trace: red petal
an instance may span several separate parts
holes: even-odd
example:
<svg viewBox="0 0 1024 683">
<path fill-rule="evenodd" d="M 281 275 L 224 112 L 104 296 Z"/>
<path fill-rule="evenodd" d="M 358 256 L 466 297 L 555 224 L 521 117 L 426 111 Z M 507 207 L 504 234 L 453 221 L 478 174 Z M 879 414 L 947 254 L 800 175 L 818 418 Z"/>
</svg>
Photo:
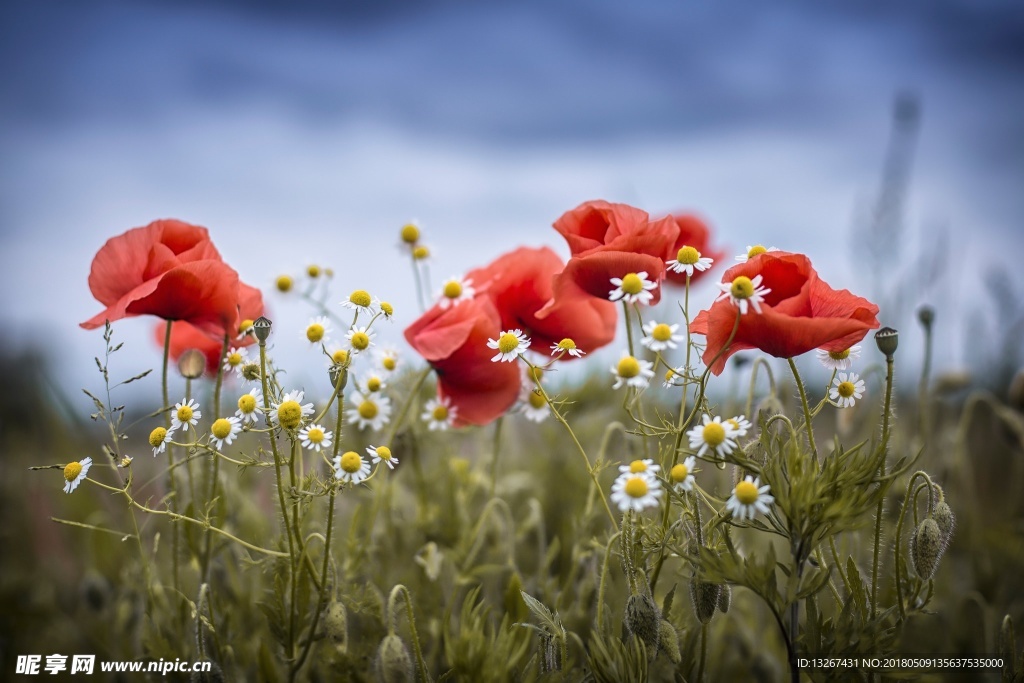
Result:
<svg viewBox="0 0 1024 683">
<path fill-rule="evenodd" d="M 555 229 L 566 238 L 573 256 L 583 251 L 606 244 L 621 235 L 630 233 L 648 222 L 649 216 L 646 212 L 625 204 L 616 204 L 601 200 L 592 200 L 584 203 L 562 215 L 554 224 Z"/>
</svg>

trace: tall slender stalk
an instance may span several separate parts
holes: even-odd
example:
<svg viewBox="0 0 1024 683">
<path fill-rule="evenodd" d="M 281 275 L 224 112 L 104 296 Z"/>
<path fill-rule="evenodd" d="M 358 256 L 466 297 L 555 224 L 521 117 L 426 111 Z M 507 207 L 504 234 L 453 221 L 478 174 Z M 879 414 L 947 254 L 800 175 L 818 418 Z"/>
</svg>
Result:
<svg viewBox="0 0 1024 683">
<path fill-rule="evenodd" d="M 882 528 L 882 520 L 884 509 L 884 490 L 880 492 L 876 512 L 872 567 L 871 610 L 872 617 L 877 615 L 877 596 L 879 563 Z M 882 448 L 888 448 L 891 399 L 893 380 L 894 358 L 891 354 L 887 356 L 886 390 L 883 414 Z M 886 488 L 881 480 L 885 475 L 886 456 L 884 454 L 879 463 L 879 487 Z"/>
</svg>

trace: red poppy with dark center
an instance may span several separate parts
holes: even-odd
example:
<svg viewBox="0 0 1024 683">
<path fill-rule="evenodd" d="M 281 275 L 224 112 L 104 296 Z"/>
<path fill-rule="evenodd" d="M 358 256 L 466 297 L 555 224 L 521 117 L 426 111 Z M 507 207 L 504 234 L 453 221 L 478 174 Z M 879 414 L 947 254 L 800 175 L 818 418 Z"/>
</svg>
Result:
<svg viewBox="0 0 1024 683">
<path fill-rule="evenodd" d="M 679 233 L 665 260 L 672 260 L 677 259 L 679 250 L 686 246 L 692 247 L 698 251 L 701 257 L 707 257 L 713 260 L 712 268 L 720 262 L 726 254 L 723 250 L 713 249 L 710 244 L 710 230 L 704 222 L 692 214 L 679 214 L 671 216 L 679 229 Z M 678 285 L 685 285 L 686 279 L 686 273 L 678 273 L 668 270 L 665 276 L 668 282 Z M 695 282 L 711 270 L 699 271 L 695 269 L 690 282 Z"/>
<path fill-rule="evenodd" d="M 107 241 L 94 258 L 89 278 L 90 290 L 106 309 L 81 325 L 85 329 L 94 329 L 123 318 L 149 314 L 169 320 L 184 320 L 215 336 L 234 330 L 238 320 L 238 274 L 222 261 L 205 228 L 174 220 L 158 220 L 144 227 L 135 228 Z"/>
<path fill-rule="evenodd" d="M 458 408 L 455 418 L 455 426 L 487 424 L 503 414 L 512 406 L 520 392 L 520 369 L 518 363 L 495 363 L 490 360 L 494 353 L 487 345 L 488 339 L 496 338 L 501 331 L 501 317 L 493 301 L 487 297 L 479 296 L 446 309 L 435 306 L 408 327 L 404 334 L 410 345 L 431 364 L 437 376 L 439 396 L 450 398 L 453 406 Z"/>
<path fill-rule="evenodd" d="M 712 372 L 717 375 L 721 373 L 728 358 L 739 350 L 758 349 L 778 358 L 791 358 L 817 348 L 833 351 L 844 350 L 862 340 L 869 330 L 879 327 L 878 306 L 845 290 L 834 290 L 820 278 L 805 255 L 778 251 L 764 253 L 729 269 L 723 276 L 723 282 L 731 282 L 736 278 L 762 276 L 762 286 L 771 290 L 761 304 L 762 314 L 751 311 L 741 316 L 736 334 L 727 350 L 713 363 Z M 739 309 L 727 299 L 715 302 L 708 310 L 701 311 L 690 325 L 690 332 L 707 336 L 707 345 L 702 359 L 708 364 L 723 348 L 734 326 Z"/>
</svg>

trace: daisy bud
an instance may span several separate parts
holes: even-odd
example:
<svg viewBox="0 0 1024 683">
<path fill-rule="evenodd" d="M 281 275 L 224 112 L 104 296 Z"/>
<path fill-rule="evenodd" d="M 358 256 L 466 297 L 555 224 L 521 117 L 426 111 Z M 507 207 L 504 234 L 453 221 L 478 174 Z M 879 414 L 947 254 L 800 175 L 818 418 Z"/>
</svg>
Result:
<svg viewBox="0 0 1024 683">
<path fill-rule="evenodd" d="M 328 605 L 324 614 L 323 619 L 324 634 L 334 645 L 339 652 L 345 652 L 347 649 L 348 638 L 347 629 L 347 614 L 346 609 L 342 603 L 332 600 Z"/>
<path fill-rule="evenodd" d="M 267 340 L 271 332 L 272 322 L 264 316 L 260 316 L 253 324 L 254 334 L 261 343 Z"/>
<path fill-rule="evenodd" d="M 659 648 L 664 651 L 672 663 L 677 664 L 681 663 L 681 653 L 678 641 L 678 635 L 674 626 L 666 620 L 662 619 L 660 623 L 659 634 Z"/>
<path fill-rule="evenodd" d="M 929 329 L 934 321 L 935 313 L 934 308 L 928 305 L 923 305 L 917 310 L 918 319 L 922 326 Z"/>
<path fill-rule="evenodd" d="M 874 337 L 877 346 L 882 353 L 886 356 L 887 360 L 891 359 L 895 353 L 898 345 L 898 331 L 889 327 L 884 327 L 875 333 Z"/>
<path fill-rule="evenodd" d="M 178 361 L 178 368 L 180 373 L 184 378 L 191 379 L 196 379 L 202 376 L 206 363 L 205 357 L 202 352 L 193 348 L 185 351 L 180 357 Z"/>
<path fill-rule="evenodd" d="M 721 592 L 721 586 L 717 584 L 704 582 L 697 579 L 693 579 L 690 584 L 690 595 L 694 608 L 695 614 L 701 623 L 708 623 L 714 615 L 714 613 L 719 604 Z"/>
<path fill-rule="evenodd" d="M 933 576 L 944 549 L 941 531 L 936 521 L 929 517 L 923 521 L 911 537 L 910 556 L 914 570 L 921 579 L 928 580 Z"/>
<path fill-rule="evenodd" d="M 661 619 L 659 611 L 652 598 L 645 594 L 636 593 L 630 596 L 626 603 L 625 616 L 625 625 L 629 632 L 635 635 L 643 641 L 646 647 L 648 660 L 652 661 L 657 656 L 660 637 L 660 625 Z"/>
<path fill-rule="evenodd" d="M 955 528 L 955 516 L 949 505 L 945 501 L 937 503 L 933 510 L 932 517 L 937 524 L 942 536 L 943 547 L 948 547 L 952 533 Z"/>
<path fill-rule="evenodd" d="M 392 633 L 385 637 L 378 649 L 375 665 L 378 680 L 384 683 L 400 683 L 411 682 L 415 680 L 412 660 L 402 638 Z"/>
<path fill-rule="evenodd" d="M 728 612 L 731 605 L 732 590 L 729 584 L 722 584 L 720 592 L 717 607 L 723 614 Z"/>
</svg>

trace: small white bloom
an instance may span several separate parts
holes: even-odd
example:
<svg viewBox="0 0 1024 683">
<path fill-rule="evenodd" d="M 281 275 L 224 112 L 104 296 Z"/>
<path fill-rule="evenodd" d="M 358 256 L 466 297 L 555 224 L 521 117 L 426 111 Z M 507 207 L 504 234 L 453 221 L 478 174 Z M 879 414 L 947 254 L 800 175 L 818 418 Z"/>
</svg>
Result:
<svg viewBox="0 0 1024 683">
<path fill-rule="evenodd" d="M 165 451 L 167 444 L 171 442 L 175 429 L 167 429 L 163 427 L 155 427 L 149 435 L 148 443 L 152 446 L 154 456 Z"/>
<path fill-rule="evenodd" d="M 263 397 L 261 388 L 255 387 L 247 393 L 240 396 L 237 402 L 237 408 L 235 415 L 242 421 L 243 425 L 247 423 L 258 423 L 259 416 L 263 414 Z"/>
<path fill-rule="evenodd" d="M 352 327 L 347 334 L 346 338 L 353 353 L 358 353 L 366 350 L 370 347 L 376 344 L 372 341 L 376 334 L 373 330 L 369 330 L 368 326 L 366 327 Z"/>
<path fill-rule="evenodd" d="M 634 510 L 638 512 L 650 507 L 656 507 L 664 492 L 658 479 L 649 474 L 638 474 L 624 473 L 617 478 L 612 486 L 611 501 L 619 507 L 620 511 Z"/>
<path fill-rule="evenodd" d="M 231 347 L 225 357 L 223 365 L 223 369 L 227 372 L 233 372 L 241 377 L 241 370 L 245 363 L 249 362 L 247 351 L 244 347 L 241 348 Z"/>
<path fill-rule="evenodd" d="M 678 366 L 667 371 L 666 372 L 663 385 L 666 388 L 681 386 L 685 377 L 686 367 L 684 366 Z"/>
<path fill-rule="evenodd" d="M 723 423 L 720 416 L 716 416 L 713 420 L 708 414 L 703 414 L 703 424 L 694 427 L 687 432 L 689 439 L 689 446 L 691 450 L 699 449 L 696 454 L 701 457 L 710 450 L 716 452 L 720 457 L 730 454 L 736 447 L 735 437 L 736 433 L 730 423 Z"/>
<path fill-rule="evenodd" d="M 242 426 L 241 418 L 234 416 L 226 418 L 218 418 L 211 426 L 211 442 L 215 443 L 218 449 L 222 449 L 226 445 L 231 444 L 237 435 L 241 432 Z"/>
<path fill-rule="evenodd" d="M 637 459 L 632 461 L 627 465 L 620 465 L 618 468 L 621 474 L 629 473 L 630 474 L 648 474 L 653 475 L 660 471 L 660 466 L 654 463 L 653 459 L 648 458 L 646 459 Z"/>
<path fill-rule="evenodd" d="M 373 315 L 374 311 L 373 308 L 374 300 L 366 290 L 354 290 L 347 299 L 341 302 L 342 306 L 366 315 Z"/>
<path fill-rule="evenodd" d="M 305 427 L 299 431 L 298 437 L 301 441 L 303 447 L 319 452 L 330 447 L 333 439 L 333 435 L 331 431 L 324 429 L 320 424 L 312 424 Z"/>
<path fill-rule="evenodd" d="M 172 428 L 171 431 L 175 431 L 180 427 L 186 430 L 191 426 L 194 427 L 198 422 L 202 415 L 199 409 L 199 404 L 194 399 L 184 400 L 175 404 L 174 410 L 171 415 Z"/>
<path fill-rule="evenodd" d="M 304 392 L 300 390 L 295 390 L 284 394 L 280 402 L 274 404 L 269 414 L 271 421 L 279 424 L 279 412 L 283 405 L 293 403 L 299 406 L 300 410 L 300 420 L 312 415 L 315 411 L 314 406 L 311 402 L 303 404 Z"/>
<path fill-rule="evenodd" d="M 464 279 L 456 277 L 452 277 L 445 281 L 437 297 L 439 306 L 443 309 L 458 305 L 460 302 L 471 300 L 475 296 L 476 292 L 471 279 Z"/>
<path fill-rule="evenodd" d="M 311 319 L 304 332 L 304 339 L 312 345 L 318 345 L 327 342 L 332 328 L 330 320 L 325 316 L 318 316 Z"/>
<path fill-rule="evenodd" d="M 692 491 L 695 485 L 695 478 L 694 476 L 696 461 L 694 456 L 688 456 L 682 463 L 678 463 L 670 470 L 669 477 L 674 489 L 678 492 L 687 492 Z"/>
<path fill-rule="evenodd" d="M 647 387 L 650 379 L 654 376 L 653 364 L 648 361 L 638 359 L 630 355 L 628 351 L 624 351 L 618 363 L 610 369 L 617 379 L 612 389 L 619 389 L 623 384 L 640 389 Z"/>
<path fill-rule="evenodd" d="M 764 296 L 773 290 L 761 286 L 762 275 L 758 274 L 752 279 L 745 276 L 739 276 L 729 283 L 719 283 L 718 287 L 723 291 L 715 301 L 728 300 L 740 309 L 741 314 L 747 314 L 749 304 L 759 315 L 761 311 L 760 305 L 764 300 Z"/>
<path fill-rule="evenodd" d="M 501 334 L 498 339 L 488 339 L 488 347 L 499 351 L 491 360 L 493 362 L 513 362 L 529 348 L 531 340 L 519 329 L 505 331 Z"/>
<path fill-rule="evenodd" d="M 831 370 L 840 371 L 848 370 L 852 366 L 852 361 L 860 356 L 860 346 L 856 345 L 847 349 L 836 351 L 827 351 L 819 348 L 816 352 L 817 357 L 824 367 Z"/>
<path fill-rule="evenodd" d="M 744 417 L 746 415 L 739 415 L 739 416 L 726 420 L 724 424 L 732 427 L 733 437 L 744 437 L 752 427 L 752 423 Z"/>
<path fill-rule="evenodd" d="M 368 427 L 374 430 L 379 430 L 389 422 L 391 414 L 391 404 L 389 398 L 377 395 L 364 395 L 358 392 L 354 392 L 351 401 L 354 407 L 347 411 L 348 420 L 355 422 L 360 429 Z"/>
<path fill-rule="evenodd" d="M 452 405 L 449 397 L 438 397 L 427 401 L 422 414 L 421 419 L 427 422 L 430 431 L 444 431 L 453 426 L 458 412 L 458 408 Z"/>
<path fill-rule="evenodd" d="M 677 342 L 684 342 L 684 336 L 675 333 L 679 330 L 679 324 L 674 324 L 658 323 L 654 320 L 644 324 L 642 328 L 645 334 L 641 341 L 644 346 L 655 352 L 659 352 L 669 348 L 673 349 L 677 348 Z"/>
<path fill-rule="evenodd" d="M 744 480 L 738 483 L 735 487 L 732 495 L 726 503 L 726 508 L 734 518 L 740 521 L 747 519 L 751 520 L 759 513 L 768 514 L 770 505 L 774 504 L 774 497 L 768 494 L 770 485 L 761 486 L 758 478 L 747 475 Z"/>
<path fill-rule="evenodd" d="M 349 451 L 341 455 L 335 456 L 333 460 L 335 477 L 339 480 L 357 484 L 366 479 L 370 473 L 370 464 L 363 459 L 359 454 L 353 451 Z"/>
<path fill-rule="evenodd" d="M 75 462 L 67 464 L 64 469 L 64 476 L 66 483 L 63 489 L 65 493 L 70 493 L 75 490 L 86 477 L 92 463 L 91 457 L 87 457 L 81 461 Z"/>
<path fill-rule="evenodd" d="M 585 352 L 578 348 L 575 343 L 571 338 L 564 338 L 559 342 L 551 345 L 551 355 L 554 356 L 558 354 L 565 353 L 571 356 L 579 358 L 586 354 Z"/>
<path fill-rule="evenodd" d="M 398 352 L 390 347 L 379 351 L 376 356 L 377 366 L 385 373 L 391 373 L 395 371 L 398 366 L 399 356 Z"/>
<path fill-rule="evenodd" d="M 528 420 L 536 423 L 540 423 L 547 419 L 550 414 L 550 408 L 542 393 L 537 389 L 535 384 L 524 382 L 521 390 L 520 399 L 520 410 Z"/>
<path fill-rule="evenodd" d="M 371 457 L 373 465 L 383 462 L 392 470 L 400 462 L 393 455 L 389 447 L 383 446 L 376 447 L 370 446 L 366 450 Z"/>
<path fill-rule="evenodd" d="M 851 407 L 855 405 L 856 400 L 861 399 L 866 389 L 864 380 L 860 379 L 856 373 L 845 373 L 841 372 L 833 380 L 829 396 L 831 400 L 836 401 L 837 405 L 842 408 Z"/>
<path fill-rule="evenodd" d="M 380 376 L 373 374 L 366 377 L 359 386 L 363 394 L 370 394 L 377 393 L 383 390 L 387 385 Z"/>
<path fill-rule="evenodd" d="M 667 269 L 677 273 L 685 273 L 692 278 L 694 271 L 704 271 L 709 269 L 713 263 L 713 259 L 706 257 L 702 257 L 698 250 L 689 246 L 684 246 L 677 251 L 677 258 L 666 262 Z"/>
<path fill-rule="evenodd" d="M 630 273 L 621 278 L 611 278 L 610 282 L 616 287 L 609 292 L 609 300 L 614 302 L 621 300 L 627 303 L 649 304 L 654 297 L 653 290 L 657 288 L 657 282 L 648 280 L 648 274 L 645 270 L 635 273 Z"/>
<path fill-rule="evenodd" d="M 776 252 L 780 250 L 774 246 L 766 248 L 761 245 L 748 245 L 745 253 L 736 256 L 735 259 L 738 262 L 744 263 L 762 253 L 769 252 Z"/>
</svg>

